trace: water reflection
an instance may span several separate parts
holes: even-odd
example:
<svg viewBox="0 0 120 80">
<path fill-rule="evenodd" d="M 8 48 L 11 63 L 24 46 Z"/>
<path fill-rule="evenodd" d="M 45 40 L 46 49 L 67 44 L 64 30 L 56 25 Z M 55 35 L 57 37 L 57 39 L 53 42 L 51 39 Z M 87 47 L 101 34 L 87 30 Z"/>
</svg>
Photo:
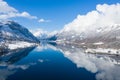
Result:
<svg viewBox="0 0 120 80">
<path fill-rule="evenodd" d="M 18 61 L 28 55 L 35 47 L 30 47 L 26 48 L 20 49 L 9 51 L 11 52 L 6 53 L 2 53 L 2 55 L 0 57 L 0 63 L 11 64 L 12 64 Z"/>
<path fill-rule="evenodd" d="M 2 53 L 0 56 L 0 80 L 12 80 L 16 78 L 18 80 L 23 80 L 27 79 L 32 80 L 35 78 L 35 79 L 39 78 L 38 79 L 50 80 L 47 78 L 51 78 L 51 80 L 64 80 L 74 80 L 81 79 L 80 75 L 85 73 L 85 71 L 81 72 L 81 68 L 86 70 L 87 74 L 88 72 L 90 73 L 83 76 L 87 77 L 89 75 L 95 75 L 96 79 L 97 80 L 120 80 L 120 56 L 104 54 L 95 54 L 85 53 L 85 50 L 81 47 L 65 44 L 60 44 L 48 43 L 43 42 L 41 45 L 36 48 L 35 47 L 31 47 L 22 49 L 18 49 L 13 51 L 11 51 L 8 53 Z M 24 75 L 20 72 L 22 71 L 27 74 L 29 74 L 21 78 L 16 76 L 17 75 Z M 88 80 L 88 78 L 84 78 L 81 80 Z M 90 78 L 89 80 L 94 80 L 94 78 Z M 36 72 L 35 73 L 31 73 L 32 71 Z M 29 76 L 30 74 L 35 76 L 30 76 Z M 28 78 L 26 76 L 32 77 L 30 78 Z M 32 50 L 32 54 L 30 54 L 31 52 Z M 57 73 L 59 72 L 61 72 L 61 73 Z M 59 53 L 61 54 L 58 54 Z M 57 71 L 58 69 L 58 72 Z M 37 74 L 35 75 L 34 74 Z M 41 75 L 43 76 L 40 76 Z M 64 76 L 65 75 L 67 76 Z M 53 78 L 54 77 L 56 78 Z"/>
<path fill-rule="evenodd" d="M 23 64 L 18 65 L 16 64 L 15 63 L 27 56 L 35 47 L 30 47 L 26 48 L 20 49 L 9 51 L 11 52 L 5 53 L 0 53 L 1 54 L 0 57 L 0 80 L 6 80 L 7 77 L 13 74 L 18 70 L 16 69 L 22 69 L 23 70 L 27 69 L 30 65 L 35 65 L 35 63 Z"/>
<path fill-rule="evenodd" d="M 84 49 L 75 47 L 76 46 L 70 45 L 60 45 L 60 44 L 56 46 L 58 50 L 59 49 L 64 55 L 64 56 L 70 60 L 74 63 L 75 63 L 78 68 L 84 68 L 89 71 L 96 74 L 96 79 L 99 80 L 120 80 L 120 56 L 103 54 L 104 55 L 100 54 L 96 54 L 84 53 Z"/>
</svg>

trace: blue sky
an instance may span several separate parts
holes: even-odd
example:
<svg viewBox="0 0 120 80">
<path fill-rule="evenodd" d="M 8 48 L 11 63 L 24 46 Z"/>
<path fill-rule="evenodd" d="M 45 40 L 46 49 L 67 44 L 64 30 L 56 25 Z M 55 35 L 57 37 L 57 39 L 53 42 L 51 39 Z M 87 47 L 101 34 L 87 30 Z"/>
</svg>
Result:
<svg viewBox="0 0 120 80">
<path fill-rule="evenodd" d="M 63 28 L 65 24 L 69 23 L 70 22 L 76 18 L 78 14 L 84 15 L 85 14 L 88 12 L 96 9 L 96 5 L 99 4 L 104 4 L 104 3 L 108 4 L 112 4 L 119 3 L 120 1 L 118 0 L 16 0 L 18 1 L 14 0 L 5 0 L 9 5 L 13 7 L 20 12 L 26 11 L 27 12 L 31 15 L 33 16 L 37 16 L 39 20 L 40 19 L 44 19 L 46 21 L 40 22 L 39 23 L 37 19 L 33 19 L 21 18 L 22 17 L 12 18 L 12 19 L 18 22 L 24 26 L 30 29 L 35 29 L 40 28 L 44 30 L 50 31 L 59 30 Z"/>
</svg>

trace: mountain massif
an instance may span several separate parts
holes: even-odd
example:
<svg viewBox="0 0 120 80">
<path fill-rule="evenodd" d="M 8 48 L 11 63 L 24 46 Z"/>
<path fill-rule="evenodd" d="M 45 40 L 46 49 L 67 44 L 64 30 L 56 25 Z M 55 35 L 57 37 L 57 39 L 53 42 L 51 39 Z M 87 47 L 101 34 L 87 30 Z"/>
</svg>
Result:
<svg viewBox="0 0 120 80">
<path fill-rule="evenodd" d="M 23 46 L 24 47 L 30 43 L 38 43 L 39 41 L 36 37 L 35 38 L 31 32 L 30 33 L 28 29 L 22 26 L 16 22 L 12 21 L 1 21 L 0 24 L 0 47 L 3 47 L 12 48 L 12 49 L 17 46 Z M 25 44 L 22 44 L 23 43 Z"/>
<path fill-rule="evenodd" d="M 74 30 L 69 30 L 67 31 L 65 27 L 57 36 L 57 41 L 60 42 L 73 43 L 77 43 L 78 45 L 78 43 L 82 45 L 88 45 L 93 47 L 94 44 L 94 46 L 97 45 L 104 47 L 112 47 L 110 48 L 114 47 L 115 49 L 115 47 L 119 48 L 120 46 L 119 47 L 120 43 L 120 25 L 118 24 L 114 24 L 116 25 L 112 25 L 104 27 L 97 27 L 97 28 L 90 30 L 92 29 L 87 29 L 84 31 L 75 32 Z"/>
</svg>

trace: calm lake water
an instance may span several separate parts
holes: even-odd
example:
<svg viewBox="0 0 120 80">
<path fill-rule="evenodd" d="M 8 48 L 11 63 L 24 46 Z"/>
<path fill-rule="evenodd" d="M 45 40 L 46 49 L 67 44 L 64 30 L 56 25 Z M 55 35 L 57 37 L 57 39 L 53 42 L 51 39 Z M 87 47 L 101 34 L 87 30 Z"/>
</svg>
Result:
<svg viewBox="0 0 120 80">
<path fill-rule="evenodd" d="M 80 48 L 78 48 L 72 45 L 67 45 L 63 44 L 63 45 L 58 44 L 60 45 L 52 44 L 54 45 L 47 44 L 43 44 L 37 47 L 32 47 L 18 50 L 9 52 L 10 53 L 1 53 L 0 56 L 0 80 L 120 80 L 120 67 L 119 63 L 120 61 L 120 57 L 115 55 L 110 55 L 92 54 L 84 53 L 84 50 Z"/>
</svg>

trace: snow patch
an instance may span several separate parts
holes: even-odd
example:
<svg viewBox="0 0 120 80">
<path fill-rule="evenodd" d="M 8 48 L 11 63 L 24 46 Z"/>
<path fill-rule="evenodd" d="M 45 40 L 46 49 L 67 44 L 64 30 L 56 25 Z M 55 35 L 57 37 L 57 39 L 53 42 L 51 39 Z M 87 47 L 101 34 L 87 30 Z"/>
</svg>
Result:
<svg viewBox="0 0 120 80">
<path fill-rule="evenodd" d="M 97 43 L 93 43 L 93 45 L 101 45 L 105 43 L 102 42 L 95 42 Z"/>
<path fill-rule="evenodd" d="M 20 42 L 19 42 L 8 44 L 8 48 L 11 50 L 18 49 L 18 48 L 22 48 L 29 47 L 35 45 L 35 43 L 24 42 L 22 41 Z"/>
<path fill-rule="evenodd" d="M 85 50 L 86 53 L 101 53 L 106 54 L 104 53 L 111 54 L 120 54 L 120 50 L 114 49 L 109 49 L 111 48 L 107 49 L 100 48 L 94 49 L 89 49 L 91 48 Z"/>
</svg>

